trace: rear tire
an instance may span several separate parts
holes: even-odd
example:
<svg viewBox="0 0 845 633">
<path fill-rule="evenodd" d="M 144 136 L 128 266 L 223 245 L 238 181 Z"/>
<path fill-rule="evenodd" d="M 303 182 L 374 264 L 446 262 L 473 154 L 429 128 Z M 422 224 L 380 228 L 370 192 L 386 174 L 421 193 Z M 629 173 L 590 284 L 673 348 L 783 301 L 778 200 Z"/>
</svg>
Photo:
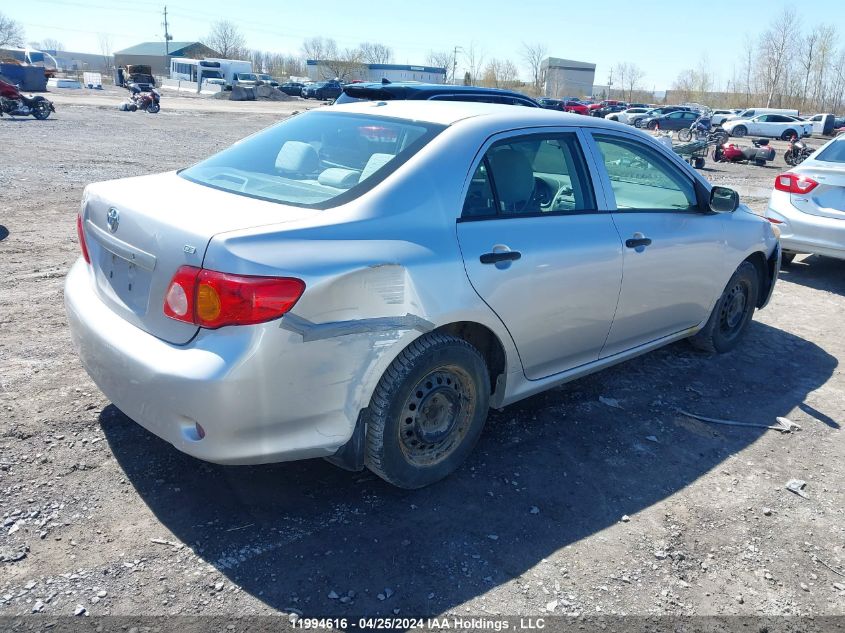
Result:
<svg viewBox="0 0 845 633">
<path fill-rule="evenodd" d="M 651 130 L 655 130 L 657 127 L 657 122 L 653 121 L 652 121 L 648 123 L 647 128 L 647 129 Z"/>
<path fill-rule="evenodd" d="M 733 136 L 741 138 L 746 136 L 748 132 L 747 128 L 741 125 L 734 128 L 730 134 Z"/>
<path fill-rule="evenodd" d="M 738 268 L 732 276 L 721 296 L 714 307 L 710 317 L 704 327 L 689 339 L 694 347 L 712 353 L 725 353 L 735 348 L 743 338 L 756 308 L 759 294 L 759 280 L 756 267 L 746 260 Z"/>
<path fill-rule="evenodd" d="M 788 141 L 794 137 L 795 139 L 799 138 L 796 131 L 791 129 L 787 129 L 789 130 L 784 131 L 780 138 L 784 141 Z"/>
<path fill-rule="evenodd" d="M 32 109 L 33 117 L 39 120 L 44 120 L 48 118 L 51 112 L 50 105 L 47 101 L 38 101 Z"/>
<path fill-rule="evenodd" d="M 448 476 L 464 462 L 478 440 L 488 414 L 490 391 L 490 380 L 486 363 L 477 349 L 462 339 L 439 333 L 428 333 L 416 340 L 395 359 L 380 379 L 364 417 L 366 432 L 365 463 L 370 470 L 389 483 L 405 489 L 422 488 Z"/>
<path fill-rule="evenodd" d="M 704 158 L 698 157 L 696 157 L 694 161 L 694 167 L 697 169 L 702 169 L 704 168 L 706 163 Z"/>
</svg>

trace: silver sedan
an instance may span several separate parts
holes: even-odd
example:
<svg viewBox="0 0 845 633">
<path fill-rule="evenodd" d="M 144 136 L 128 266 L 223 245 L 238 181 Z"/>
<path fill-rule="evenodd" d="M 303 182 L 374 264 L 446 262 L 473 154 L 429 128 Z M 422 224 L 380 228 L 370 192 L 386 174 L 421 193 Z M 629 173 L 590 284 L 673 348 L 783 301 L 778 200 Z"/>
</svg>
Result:
<svg viewBox="0 0 845 633">
<path fill-rule="evenodd" d="M 77 221 L 82 256 L 67 275 L 65 297 L 72 337 L 86 370 L 101 389 L 126 415 L 186 453 L 217 463 L 248 464 L 321 457 L 354 471 L 366 467 L 395 485 L 415 489 L 445 477 L 464 461 L 481 433 L 489 408 L 502 406 L 686 337 L 710 352 L 726 352 L 738 345 L 756 309 L 766 305 L 775 283 L 781 253 L 771 224 L 739 205 L 735 191 L 712 186 L 678 157 L 645 134 L 618 123 L 543 110 L 475 103 L 402 101 L 351 104 L 299 114 L 183 171 L 88 185 Z"/>
<path fill-rule="evenodd" d="M 765 216 L 780 229 L 784 261 L 790 263 L 797 253 L 807 253 L 845 259 L 845 137 L 839 136 L 828 142 L 799 165 L 776 177 L 768 207 Z"/>
</svg>

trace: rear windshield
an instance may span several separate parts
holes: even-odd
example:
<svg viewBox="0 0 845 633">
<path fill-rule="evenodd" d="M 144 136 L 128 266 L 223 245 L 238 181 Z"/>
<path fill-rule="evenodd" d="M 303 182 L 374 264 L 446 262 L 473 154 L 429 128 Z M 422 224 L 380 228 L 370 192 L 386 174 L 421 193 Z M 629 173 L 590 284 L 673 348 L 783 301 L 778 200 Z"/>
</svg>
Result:
<svg viewBox="0 0 845 633">
<path fill-rule="evenodd" d="M 817 155 L 812 157 L 816 160 L 826 162 L 841 163 L 845 163 L 845 140 L 837 140 L 829 145 Z"/>
<path fill-rule="evenodd" d="M 422 122 L 354 114 L 315 111 L 298 115 L 260 132 L 197 164 L 180 172 L 181 176 L 193 182 L 238 194 L 292 205 L 324 209 L 348 202 L 370 189 L 405 162 L 446 127 Z"/>
</svg>

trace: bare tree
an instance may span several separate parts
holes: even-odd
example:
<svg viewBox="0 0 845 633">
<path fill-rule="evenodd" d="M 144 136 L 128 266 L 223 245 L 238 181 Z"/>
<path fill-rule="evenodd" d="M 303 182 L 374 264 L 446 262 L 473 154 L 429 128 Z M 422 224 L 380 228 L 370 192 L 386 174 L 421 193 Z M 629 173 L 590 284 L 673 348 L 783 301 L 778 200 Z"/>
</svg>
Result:
<svg viewBox="0 0 845 633">
<path fill-rule="evenodd" d="M 24 31 L 22 26 L 16 21 L 0 13 L 0 46 L 22 47 L 24 43 Z"/>
<path fill-rule="evenodd" d="M 798 63 L 804 73 L 804 77 L 801 98 L 802 109 L 805 106 L 809 90 L 811 76 L 815 61 L 814 57 L 817 52 L 820 36 L 819 28 L 817 26 L 808 34 L 804 36 L 799 49 Z"/>
<path fill-rule="evenodd" d="M 466 69 L 469 74 L 469 85 L 477 83 L 481 77 L 484 64 L 484 52 L 473 40 L 468 47 L 464 49 L 464 57 L 466 61 Z"/>
<path fill-rule="evenodd" d="M 744 37 L 743 56 L 743 69 L 744 81 L 745 101 L 744 106 L 749 107 L 752 89 L 753 63 L 756 53 L 756 48 L 753 40 L 749 37 Z"/>
<path fill-rule="evenodd" d="M 624 92 L 627 88 L 627 101 L 629 102 L 633 101 L 634 92 L 639 89 L 639 84 L 645 75 L 644 71 L 640 67 L 632 63 L 627 65 L 624 83 L 620 82 L 623 88 L 623 95 L 624 97 Z"/>
<path fill-rule="evenodd" d="M 362 77 L 366 66 L 362 60 L 361 50 L 357 48 L 347 48 L 342 51 L 338 51 L 332 40 L 332 46 L 326 51 L 326 58 L 321 66 L 324 78 L 329 79 L 337 79 L 341 81 L 347 81 L 353 79 Z"/>
<path fill-rule="evenodd" d="M 330 48 L 336 51 L 336 44 L 333 40 L 320 37 L 312 37 L 304 40 L 302 46 L 302 52 L 306 60 L 324 60 L 327 56 L 327 50 Z"/>
<path fill-rule="evenodd" d="M 542 70 L 541 68 L 543 60 L 547 57 L 547 47 L 541 43 L 529 44 L 523 41 L 521 51 L 521 56 L 523 60 L 528 67 L 534 91 L 536 94 L 540 94 L 542 90 Z"/>
<path fill-rule="evenodd" d="M 98 36 L 98 43 L 100 52 L 103 58 L 105 69 L 110 70 L 113 66 L 113 58 L 112 53 L 113 47 L 112 38 L 109 34 L 101 33 Z"/>
<path fill-rule="evenodd" d="M 773 20 L 766 32 L 761 35 L 759 47 L 759 71 L 763 88 L 767 96 L 766 107 L 770 107 L 778 91 L 782 86 L 792 51 L 793 37 L 796 30 L 797 18 L 794 8 L 786 8 Z"/>
<path fill-rule="evenodd" d="M 427 63 L 432 66 L 446 69 L 446 79 L 447 83 L 454 83 L 455 64 L 455 51 L 435 51 L 431 50 L 427 57 Z"/>
<path fill-rule="evenodd" d="M 43 50 L 47 50 L 60 51 L 65 49 L 64 44 L 60 41 L 56 39 L 52 38 L 46 38 L 40 42 L 40 48 Z"/>
<path fill-rule="evenodd" d="M 518 83 L 518 70 L 516 66 L 512 61 L 507 59 L 501 60 L 493 58 L 485 66 L 482 78 L 482 84 L 487 87 L 504 88 L 510 88 L 515 87 Z"/>
<path fill-rule="evenodd" d="M 379 43 L 363 42 L 359 47 L 362 61 L 367 64 L 388 64 L 392 62 L 393 56 L 392 49 L 387 45 Z"/>
<path fill-rule="evenodd" d="M 239 28 L 234 22 L 226 20 L 221 20 L 214 23 L 209 34 L 206 38 L 206 45 L 220 53 L 223 58 L 227 58 L 234 59 L 248 54 L 245 39 Z"/>
</svg>

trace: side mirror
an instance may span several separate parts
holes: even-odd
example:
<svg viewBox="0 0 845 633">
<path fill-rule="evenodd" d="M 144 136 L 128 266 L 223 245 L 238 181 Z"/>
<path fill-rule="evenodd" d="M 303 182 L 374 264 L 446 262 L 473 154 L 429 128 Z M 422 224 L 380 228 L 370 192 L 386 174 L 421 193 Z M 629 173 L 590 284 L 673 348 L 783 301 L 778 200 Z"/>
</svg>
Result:
<svg viewBox="0 0 845 633">
<path fill-rule="evenodd" d="M 710 193 L 709 202 L 709 209 L 715 213 L 731 213 L 737 209 L 739 204 L 739 195 L 732 189 L 720 186 L 713 186 Z"/>
</svg>

